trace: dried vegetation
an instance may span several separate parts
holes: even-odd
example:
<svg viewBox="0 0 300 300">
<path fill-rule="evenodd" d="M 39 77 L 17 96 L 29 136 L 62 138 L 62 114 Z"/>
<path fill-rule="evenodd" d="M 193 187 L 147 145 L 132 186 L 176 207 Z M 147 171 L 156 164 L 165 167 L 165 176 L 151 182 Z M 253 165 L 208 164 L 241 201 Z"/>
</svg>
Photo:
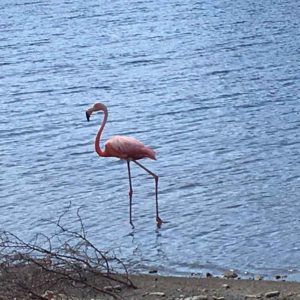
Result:
<svg viewBox="0 0 300 300">
<path fill-rule="evenodd" d="M 72 230 L 63 222 L 69 218 L 71 205 L 60 216 L 57 221 L 47 220 L 51 225 L 54 225 L 54 233 L 49 236 L 39 232 L 29 243 L 11 232 L 4 231 L 0 233 L 0 300 L 5 299 L 39 299 L 43 300 L 62 299 L 88 299 L 100 297 L 108 295 L 112 298 L 119 298 L 118 294 L 120 289 L 124 287 L 129 287 L 136 288 L 130 280 L 125 266 L 112 252 L 99 250 L 88 238 L 79 209 L 77 209 L 75 220 L 78 226 L 79 230 Z"/>
</svg>

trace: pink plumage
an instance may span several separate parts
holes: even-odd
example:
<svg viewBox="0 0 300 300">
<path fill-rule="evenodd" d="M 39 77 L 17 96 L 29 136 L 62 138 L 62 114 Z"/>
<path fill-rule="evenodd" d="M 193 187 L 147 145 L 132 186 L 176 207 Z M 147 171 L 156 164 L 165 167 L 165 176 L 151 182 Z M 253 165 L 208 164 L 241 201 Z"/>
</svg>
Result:
<svg viewBox="0 0 300 300">
<path fill-rule="evenodd" d="M 106 156 L 113 156 L 118 157 L 124 159 L 131 159 L 136 160 L 141 159 L 146 157 L 151 159 L 156 160 L 155 151 L 149 147 L 146 147 L 143 143 L 136 139 L 132 137 L 126 136 L 114 136 L 105 142 L 105 148 L 104 152 Z"/>
</svg>

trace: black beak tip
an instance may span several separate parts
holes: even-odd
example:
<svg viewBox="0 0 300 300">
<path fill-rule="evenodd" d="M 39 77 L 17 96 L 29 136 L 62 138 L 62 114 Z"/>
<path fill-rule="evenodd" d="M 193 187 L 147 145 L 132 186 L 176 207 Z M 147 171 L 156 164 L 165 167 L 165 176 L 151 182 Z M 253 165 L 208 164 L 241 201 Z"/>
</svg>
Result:
<svg viewBox="0 0 300 300">
<path fill-rule="evenodd" d="M 88 122 L 90 120 L 90 116 L 88 112 L 86 112 L 86 117 Z"/>
</svg>

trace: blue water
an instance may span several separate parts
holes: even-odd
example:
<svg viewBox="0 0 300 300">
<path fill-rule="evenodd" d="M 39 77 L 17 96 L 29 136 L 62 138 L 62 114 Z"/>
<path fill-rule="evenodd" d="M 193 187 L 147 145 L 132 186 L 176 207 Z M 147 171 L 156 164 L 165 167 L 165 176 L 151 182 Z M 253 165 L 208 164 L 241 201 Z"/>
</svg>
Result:
<svg viewBox="0 0 300 300">
<path fill-rule="evenodd" d="M 28 240 L 35 232 L 49 232 L 53 229 L 41 222 L 43 218 L 56 218 L 72 201 L 73 214 L 80 205 L 89 238 L 102 249 L 112 249 L 134 271 L 147 271 L 154 268 L 165 274 L 183 274 L 212 272 L 216 274 L 233 267 L 240 274 L 287 274 L 290 279 L 300 280 L 300 65 L 300 2 L 296 0 L 236 1 L 127 0 L 49 1 L 1 0 L 0 5 L 0 185 L 1 229 L 9 230 Z M 84 110 L 98 99 L 109 107 L 109 118 L 103 139 L 116 134 L 133 135 L 157 151 L 157 161 L 143 160 L 144 165 L 159 175 L 159 203 L 162 218 L 169 222 L 157 231 L 155 223 L 154 181 L 135 165 L 132 170 L 134 194 L 133 214 L 135 229 L 131 229 L 128 220 L 128 183 L 126 163 L 112 158 L 99 158 L 94 151 L 94 138 L 101 120 L 101 114 L 93 115 L 91 122 L 86 122 Z M 76 227 L 70 218 L 67 225 Z"/>
</svg>

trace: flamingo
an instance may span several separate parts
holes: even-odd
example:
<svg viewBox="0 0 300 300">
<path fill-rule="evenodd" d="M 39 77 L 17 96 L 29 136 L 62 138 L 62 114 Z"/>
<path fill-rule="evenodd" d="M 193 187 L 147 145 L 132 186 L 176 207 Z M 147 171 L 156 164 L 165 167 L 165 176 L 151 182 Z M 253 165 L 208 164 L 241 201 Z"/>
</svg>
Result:
<svg viewBox="0 0 300 300">
<path fill-rule="evenodd" d="M 159 177 L 154 173 L 141 164 L 138 160 L 145 158 L 149 158 L 156 161 L 156 155 L 154 150 L 149 147 L 145 146 L 142 142 L 132 137 L 126 136 L 122 136 L 118 135 L 112 137 L 105 142 L 105 147 L 103 151 L 100 147 L 100 141 L 101 135 L 104 129 L 108 116 L 108 110 L 106 106 L 102 103 L 97 102 L 93 106 L 86 110 L 86 117 L 88 122 L 93 112 L 101 111 L 104 113 L 104 117 L 95 139 L 95 150 L 100 157 L 116 157 L 127 161 L 127 165 L 129 181 L 129 204 L 130 208 L 129 211 L 130 225 L 134 228 L 132 220 L 132 198 L 133 194 L 130 165 L 130 162 L 133 162 L 153 177 L 155 181 L 155 192 L 156 214 L 156 218 L 157 226 L 160 227 L 163 222 L 159 216 L 158 201 L 158 181 Z"/>
</svg>

